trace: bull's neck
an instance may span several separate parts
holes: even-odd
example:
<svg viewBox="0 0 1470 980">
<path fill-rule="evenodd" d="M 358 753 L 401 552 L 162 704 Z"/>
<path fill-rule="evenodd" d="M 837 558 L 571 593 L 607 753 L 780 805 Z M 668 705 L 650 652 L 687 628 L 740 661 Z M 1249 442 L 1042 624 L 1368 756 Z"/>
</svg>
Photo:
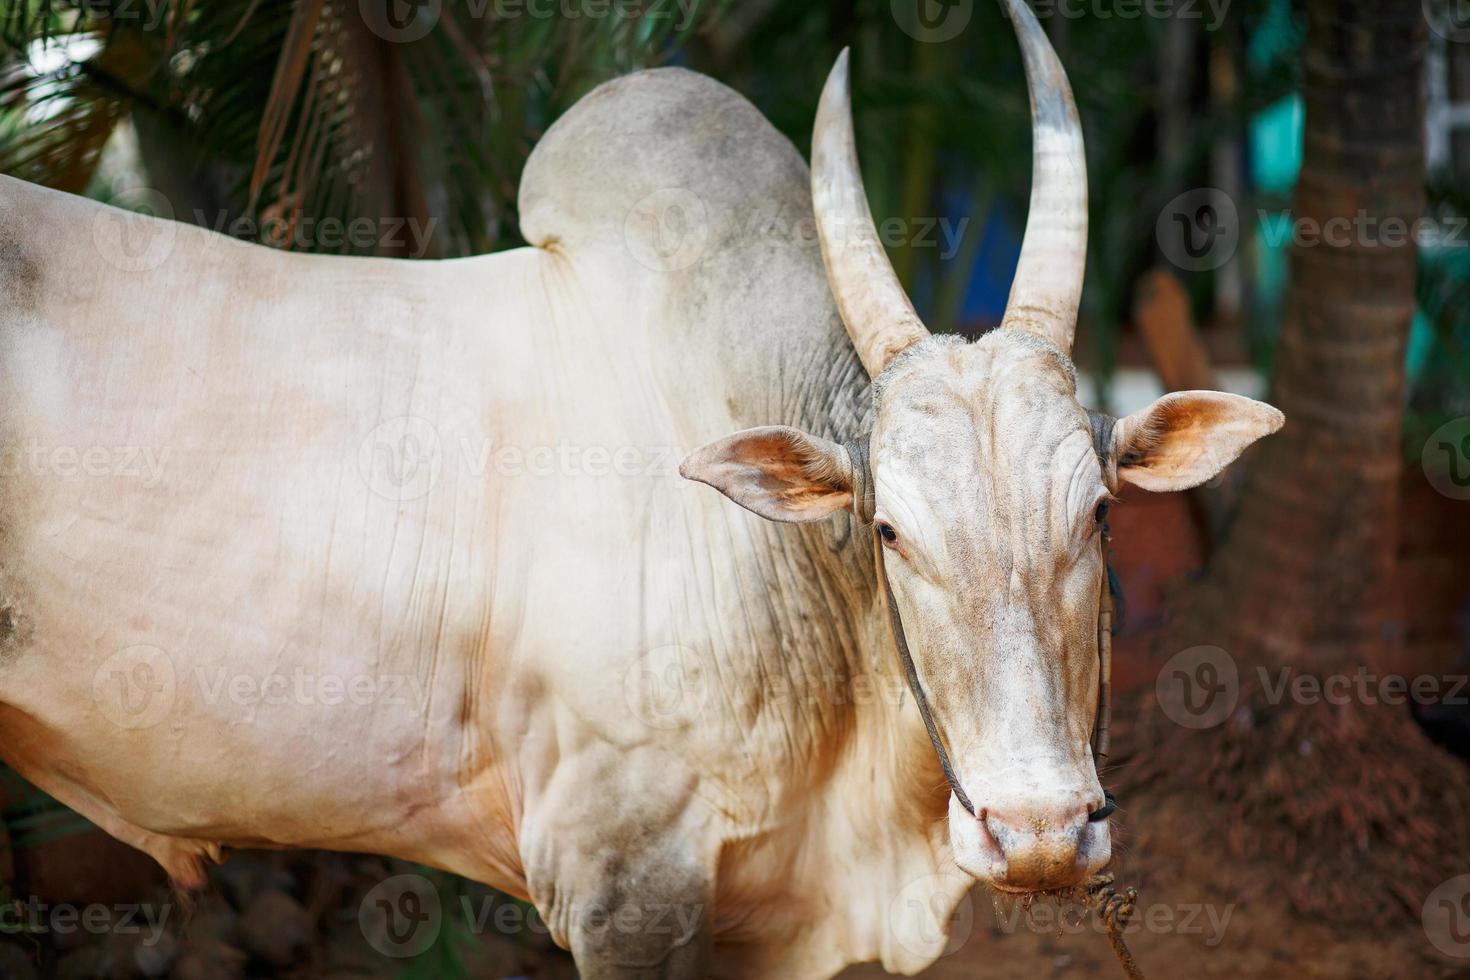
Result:
<svg viewBox="0 0 1470 980">
<path fill-rule="evenodd" d="M 783 550 L 797 551 L 816 570 L 819 589 L 795 600 L 800 603 L 820 602 L 817 614 L 851 626 L 840 631 L 835 649 L 824 651 L 841 678 L 815 693 L 820 698 L 833 698 L 846 707 L 848 724 L 841 725 L 851 743 L 847 757 L 863 760 L 857 782 L 871 781 L 875 769 L 887 768 L 897 796 L 913 806 L 904 816 L 926 829 L 945 820 L 948 790 L 935 753 L 909 691 L 884 604 L 871 528 L 846 515 L 813 525 L 779 529 Z M 805 431 L 844 445 L 867 437 L 872 425 L 871 381 L 845 337 L 840 351 L 822 350 L 784 375 L 799 381 L 785 393 L 784 419 Z M 791 610 L 810 617 L 813 609 Z M 833 777 L 840 784 L 845 777 L 839 770 Z M 835 792 L 847 792 L 851 787 L 835 786 Z"/>
</svg>

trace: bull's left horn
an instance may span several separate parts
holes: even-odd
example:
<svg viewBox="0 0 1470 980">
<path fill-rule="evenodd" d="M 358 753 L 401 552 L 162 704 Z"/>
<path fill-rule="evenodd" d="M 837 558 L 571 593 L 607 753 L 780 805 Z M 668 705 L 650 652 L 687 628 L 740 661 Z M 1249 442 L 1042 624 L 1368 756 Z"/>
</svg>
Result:
<svg viewBox="0 0 1470 980">
<path fill-rule="evenodd" d="M 876 378 L 895 356 L 929 334 L 902 288 L 879 238 L 865 194 L 858 162 L 849 95 L 849 52 L 844 50 L 835 64 L 821 97 L 813 138 L 811 178 L 814 210 L 828 281 L 853 344 L 871 378 Z"/>
<path fill-rule="evenodd" d="M 1025 0 L 1002 0 L 1011 20 L 1021 48 L 1030 93 L 1033 127 L 1033 183 L 1028 220 L 1019 261 L 1002 326 L 1039 333 L 1070 354 L 1084 281 L 1088 228 L 1088 193 L 1083 134 L 1073 94 L 1061 62 Z"/>
</svg>

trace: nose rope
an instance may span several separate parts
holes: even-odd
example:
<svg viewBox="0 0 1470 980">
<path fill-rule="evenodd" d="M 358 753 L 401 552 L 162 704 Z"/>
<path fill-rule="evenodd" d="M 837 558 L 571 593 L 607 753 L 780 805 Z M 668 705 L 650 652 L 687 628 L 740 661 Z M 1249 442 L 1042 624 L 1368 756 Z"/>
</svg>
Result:
<svg viewBox="0 0 1470 980">
<path fill-rule="evenodd" d="M 974 806 L 961 786 L 953 770 L 923 690 L 906 640 L 906 636 L 885 565 L 882 540 L 875 529 L 873 536 L 876 559 L 883 583 L 891 633 L 901 658 L 909 687 L 913 695 L 945 777 L 956 799 L 973 818 L 977 816 Z"/>
<path fill-rule="evenodd" d="M 1098 701 L 1092 741 L 1095 769 L 1100 772 L 1108 757 L 1110 749 L 1112 666 L 1112 639 L 1114 616 L 1114 604 L 1109 556 L 1111 538 L 1109 525 L 1104 521 L 1098 532 L 1103 569 L 1098 622 L 1098 643 L 1099 665 Z M 1104 805 L 1088 815 L 1089 822 L 1101 821 L 1112 815 L 1117 808 L 1116 798 L 1106 788 Z"/>
<path fill-rule="evenodd" d="M 902 663 L 908 684 L 945 777 L 956 799 L 972 817 L 977 816 L 974 806 L 956 777 L 914 663 L 885 562 L 883 541 L 875 527 L 872 537 L 877 570 L 882 583 L 890 631 Z M 1106 525 L 1098 531 L 1104 570 L 1098 624 L 1099 675 L 1098 703 L 1091 742 L 1096 767 L 1100 767 L 1107 757 L 1110 743 L 1111 689 L 1111 644 L 1113 604 L 1107 567 L 1109 535 Z M 863 525 L 871 525 L 874 519 L 876 503 L 867 443 L 861 441 L 845 445 L 851 463 L 855 518 Z M 1099 822 L 1111 816 L 1117 809 L 1116 798 L 1106 789 L 1104 805 L 1088 814 L 1088 822 Z"/>
</svg>

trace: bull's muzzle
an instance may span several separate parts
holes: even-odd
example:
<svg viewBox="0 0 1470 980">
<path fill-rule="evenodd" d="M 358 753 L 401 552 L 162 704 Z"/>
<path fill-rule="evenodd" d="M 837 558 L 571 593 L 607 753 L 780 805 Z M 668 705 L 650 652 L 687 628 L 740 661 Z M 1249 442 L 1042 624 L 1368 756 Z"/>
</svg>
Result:
<svg viewBox="0 0 1470 980">
<path fill-rule="evenodd" d="M 1103 803 L 1081 794 L 1002 797 L 978 808 L 974 817 L 952 800 L 949 815 L 956 858 L 961 868 L 998 890 L 1013 892 L 1049 891 L 1078 885 L 1105 867 L 1111 855 L 1108 822 L 1089 820 L 1089 814 L 1100 808 Z"/>
</svg>

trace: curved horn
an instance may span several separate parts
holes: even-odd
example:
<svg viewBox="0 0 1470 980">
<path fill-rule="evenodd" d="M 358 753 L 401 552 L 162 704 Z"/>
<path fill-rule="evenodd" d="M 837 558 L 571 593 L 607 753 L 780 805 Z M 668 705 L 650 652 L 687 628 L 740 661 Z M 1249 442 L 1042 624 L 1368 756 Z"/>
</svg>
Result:
<svg viewBox="0 0 1470 980">
<path fill-rule="evenodd" d="M 1074 97 L 1061 62 L 1025 0 L 1003 0 L 1021 47 L 1030 95 L 1033 126 L 1033 183 L 1026 231 L 1003 325 L 1041 334 L 1068 354 L 1071 350 L 1084 279 L 1088 228 L 1088 192 L 1083 134 Z"/>
<path fill-rule="evenodd" d="M 903 290 L 879 238 L 865 194 L 856 149 L 849 94 L 849 50 L 842 51 L 829 77 L 819 105 L 813 138 L 812 161 L 812 190 L 814 211 L 828 280 L 853 344 L 871 378 L 876 378 L 898 353 L 930 335 Z"/>
</svg>

